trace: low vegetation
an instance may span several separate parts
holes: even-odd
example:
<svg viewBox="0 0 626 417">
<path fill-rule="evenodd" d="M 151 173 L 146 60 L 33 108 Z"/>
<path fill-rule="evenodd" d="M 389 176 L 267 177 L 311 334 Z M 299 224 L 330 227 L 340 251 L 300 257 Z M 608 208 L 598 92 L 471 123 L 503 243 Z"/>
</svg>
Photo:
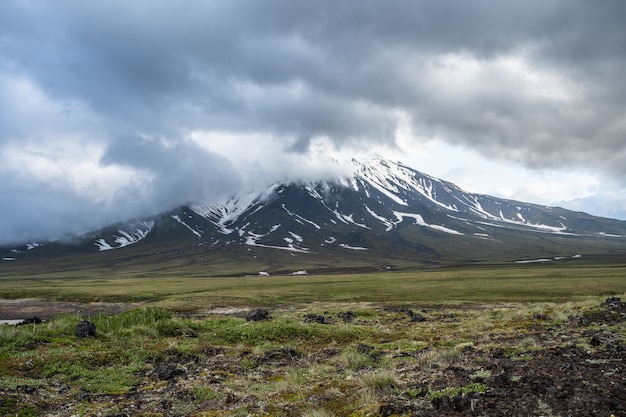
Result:
<svg viewBox="0 0 626 417">
<path fill-rule="evenodd" d="M 108 301 L 148 303 L 175 309 L 195 309 L 207 306 L 268 306 L 316 302 L 438 303 L 533 301 L 569 301 L 578 297 L 626 292 L 626 265 L 618 263 L 596 263 L 583 261 L 574 264 L 486 266 L 406 270 L 366 273 L 290 276 L 205 277 L 191 275 L 156 273 L 121 274 L 103 270 L 64 271 L 32 276 L 5 277 L 0 273 L 0 293 L 3 298 L 41 298 L 46 300 L 91 302 Z"/>
<path fill-rule="evenodd" d="M 141 292 L 155 294 L 151 299 L 117 314 L 64 313 L 37 324 L 17 326 L 0 325 L 0 416 L 326 416 L 526 415 L 625 415 L 626 395 L 623 356 L 626 349 L 625 302 L 604 303 L 614 280 L 609 272 L 600 270 L 598 278 L 579 282 L 571 271 L 561 271 L 560 282 L 543 283 L 527 269 L 500 272 L 512 279 L 506 303 L 505 282 L 490 272 L 475 296 L 452 280 L 453 272 L 432 273 L 429 279 L 407 274 L 263 279 L 181 280 L 179 289 L 170 281 L 145 281 Z M 50 298 L 84 301 L 86 280 L 49 282 Z M 103 284 L 97 294 L 107 300 L 129 300 L 139 284 L 129 283 L 123 291 Z M 43 296 L 43 283 L 18 283 L 15 294 Z M 97 328 L 96 337 L 76 337 L 76 325 L 87 317 Z M 269 320 L 246 321 L 250 309 L 261 306 L 269 310 Z M 382 295 L 365 286 L 389 278 Z M 456 271 L 465 284 L 478 279 L 474 272 Z M 545 292 L 532 294 L 521 283 L 537 282 Z M 468 295 L 453 304 L 446 295 L 461 291 Z M 441 291 L 440 297 L 419 297 L 421 288 L 429 295 Z M 569 298 L 563 287 L 571 284 Z M 110 296 L 119 290 L 119 298 Z"/>
</svg>

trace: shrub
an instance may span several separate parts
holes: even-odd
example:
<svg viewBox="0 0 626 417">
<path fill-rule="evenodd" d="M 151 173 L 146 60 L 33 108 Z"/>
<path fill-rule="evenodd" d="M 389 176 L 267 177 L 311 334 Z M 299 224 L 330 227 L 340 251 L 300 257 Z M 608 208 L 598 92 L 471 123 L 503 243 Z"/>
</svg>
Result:
<svg viewBox="0 0 626 417">
<path fill-rule="evenodd" d="M 351 370 L 356 371 L 366 368 L 371 367 L 374 363 L 370 355 L 359 351 L 353 347 L 349 347 L 342 352 L 338 359 L 339 363 Z"/>
<path fill-rule="evenodd" d="M 380 396 L 389 394 L 398 387 L 399 381 L 396 372 L 393 370 L 380 370 L 363 376 L 362 381 L 366 389 L 375 395 Z"/>
</svg>

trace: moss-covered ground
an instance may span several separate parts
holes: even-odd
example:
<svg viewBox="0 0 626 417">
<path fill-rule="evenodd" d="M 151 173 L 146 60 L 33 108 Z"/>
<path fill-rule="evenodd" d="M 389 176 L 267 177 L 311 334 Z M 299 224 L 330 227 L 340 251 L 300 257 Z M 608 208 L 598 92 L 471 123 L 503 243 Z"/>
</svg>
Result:
<svg viewBox="0 0 626 417">
<path fill-rule="evenodd" d="M 0 325 L 0 416 L 396 416 L 509 415 L 513 416 L 626 415 L 626 329 L 626 302 L 605 303 L 607 296 L 624 296 L 624 279 L 620 265 L 597 268 L 533 268 L 453 270 L 411 273 L 212 279 L 159 278 L 155 279 L 82 278 L 23 281 L 10 286 L 5 279 L 0 284 L 4 297 L 39 297 L 53 311 L 58 299 L 80 303 L 92 301 L 135 301 L 120 313 L 65 313 L 52 315 L 43 322 L 18 326 Z M 85 318 L 96 325 L 96 337 L 78 338 L 75 327 Z M 268 320 L 248 321 L 245 316 L 260 306 L 270 312 Z M 93 304 L 84 304 L 84 311 L 93 311 Z"/>
</svg>

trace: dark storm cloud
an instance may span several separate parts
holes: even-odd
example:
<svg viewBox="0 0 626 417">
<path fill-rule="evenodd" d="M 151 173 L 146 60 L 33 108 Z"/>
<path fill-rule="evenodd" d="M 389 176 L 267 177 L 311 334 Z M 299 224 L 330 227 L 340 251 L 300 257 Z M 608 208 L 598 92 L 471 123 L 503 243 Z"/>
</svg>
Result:
<svg viewBox="0 0 626 417">
<path fill-rule="evenodd" d="M 0 88 L 20 92 L 15 83 L 31 85 L 42 97 L 35 105 L 16 96 L 0 97 L 0 144 L 51 143 L 68 134 L 103 146 L 102 166 L 123 166 L 143 174 L 145 205 L 160 207 L 182 202 L 209 188 L 218 194 L 241 183 L 233 167 L 221 157 L 189 141 L 190 133 L 200 130 L 264 134 L 284 142 L 286 152 L 307 152 L 314 138 L 325 137 L 338 147 L 365 148 L 375 144 L 394 145 L 400 115 L 409 121 L 416 137 L 434 138 L 475 148 L 487 155 L 511 159 L 533 167 L 583 165 L 626 179 L 625 122 L 626 32 L 623 28 L 626 4 L 620 0 L 593 2 L 574 0 L 507 2 L 491 0 L 398 1 L 388 0 L 294 2 L 290 0 L 257 1 L 245 0 L 81 1 L 77 0 L 41 1 L 6 0 L 0 3 Z"/>
<path fill-rule="evenodd" d="M 624 34 L 619 16 L 624 16 L 626 7 L 616 1 L 593 5 L 586 2 L 519 2 L 513 5 L 495 1 L 391 2 L 335 2 L 308 4 L 288 2 L 219 1 L 151 2 L 95 2 L 61 1 L 54 4 L 31 4 L 30 8 L 5 2 L 6 20 L 11 19 L 8 45 L 11 67 L 34 78 L 54 98 L 82 100 L 114 124 L 129 124 L 129 129 L 177 130 L 197 127 L 260 130 L 304 139 L 323 134 L 338 142 L 358 139 L 376 142 L 393 139 L 382 134 L 393 118 L 384 112 L 359 111 L 355 106 L 372 103 L 386 110 L 398 108 L 414 116 L 416 127 L 439 127 L 462 140 L 466 136 L 467 116 L 441 113 L 472 110 L 477 137 L 501 136 L 498 140 L 521 140 L 533 126 L 518 125 L 525 130 L 517 135 L 493 127 L 493 117 L 483 118 L 481 113 L 492 111 L 499 120 L 521 124 L 515 118 L 528 114 L 528 107 L 537 104 L 507 89 L 475 92 L 464 106 L 437 102 L 438 92 L 419 77 L 436 55 L 460 53 L 487 60 L 528 47 L 533 64 L 545 66 L 573 79 L 587 95 L 602 89 L 612 92 L 609 81 L 618 82 L 624 59 Z M 281 88 L 298 82 L 305 88 L 301 94 L 290 94 Z M 560 110 L 555 103 L 546 103 L 541 112 Z M 534 130 L 550 130 L 554 127 L 540 123 Z M 576 137 L 577 132 L 559 132 L 559 136 Z M 610 79 L 593 78 L 599 70 Z M 245 86 L 254 87 L 258 92 L 249 94 Z M 533 124 L 539 123 L 538 115 L 531 115 Z M 588 137 L 590 132 L 582 130 L 580 135 Z"/>
</svg>

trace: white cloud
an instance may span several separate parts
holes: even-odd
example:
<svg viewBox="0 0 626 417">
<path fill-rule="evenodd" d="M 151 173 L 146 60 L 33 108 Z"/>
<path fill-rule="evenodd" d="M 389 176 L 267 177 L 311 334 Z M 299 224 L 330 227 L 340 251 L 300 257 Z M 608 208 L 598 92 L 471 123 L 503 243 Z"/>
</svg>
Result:
<svg viewBox="0 0 626 417">
<path fill-rule="evenodd" d="M 8 0 L 0 2 L 0 195 L 4 207 L 15 207 L 0 225 L 1 237 L 29 235 L 39 230 L 55 233 L 85 217 L 82 228 L 120 217 L 119 206 L 136 215 L 167 209 L 195 198 L 215 198 L 242 187 L 253 187 L 274 179 L 330 175 L 335 170 L 327 155 L 383 154 L 474 191 L 547 204 L 568 200 L 597 214 L 623 213 L 626 171 L 626 122 L 624 31 L 625 1 L 609 0 L 601 7 L 583 0 L 504 2 L 370 1 L 356 8 L 351 2 L 327 1 L 286 5 L 283 0 L 206 2 L 202 0 L 149 2 L 89 1 L 24 2 Z M 48 217 L 32 223 L 34 202 L 48 209 Z"/>
<path fill-rule="evenodd" d="M 314 179 L 329 178 L 347 173 L 347 167 L 336 163 L 334 159 L 340 159 L 346 157 L 327 138 L 317 138 L 311 142 L 309 149 L 305 152 L 296 152 L 290 149 L 295 141 L 289 143 L 266 134 L 252 133 L 236 133 L 225 131 L 196 131 L 191 133 L 191 139 L 204 148 L 216 153 L 230 161 L 237 170 L 246 188 L 254 188 L 263 187 L 273 182 L 294 179 Z"/>
</svg>

